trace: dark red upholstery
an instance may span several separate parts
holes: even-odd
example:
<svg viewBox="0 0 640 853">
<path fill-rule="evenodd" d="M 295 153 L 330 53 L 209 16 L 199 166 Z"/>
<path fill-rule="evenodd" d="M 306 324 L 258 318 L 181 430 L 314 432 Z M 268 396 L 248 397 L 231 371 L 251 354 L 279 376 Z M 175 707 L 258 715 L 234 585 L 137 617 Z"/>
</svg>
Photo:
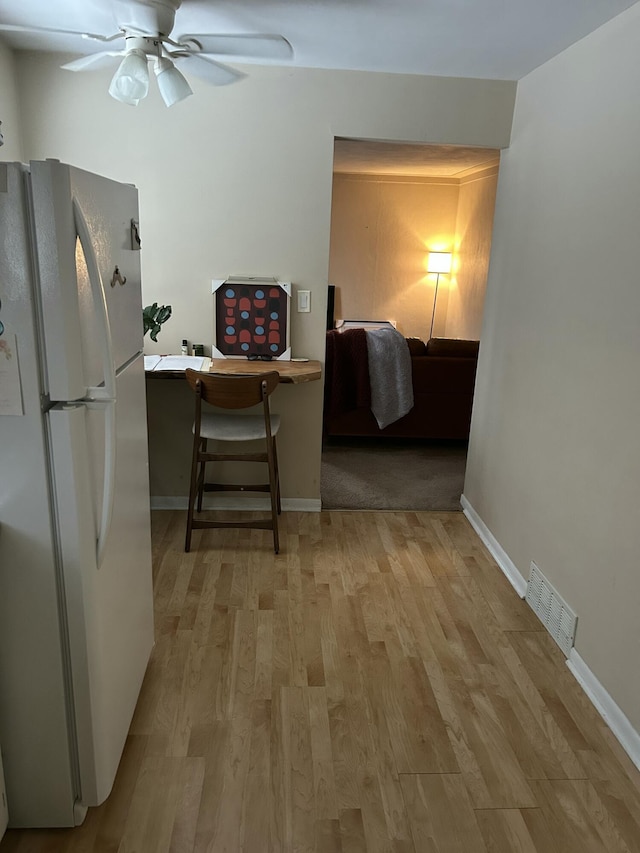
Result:
<svg viewBox="0 0 640 853">
<path fill-rule="evenodd" d="M 407 339 L 412 357 L 412 380 L 414 396 L 414 407 L 408 414 L 380 431 L 369 407 L 355 404 L 350 408 L 332 406 L 330 388 L 326 387 L 325 410 L 325 436 L 361 436 L 423 438 L 428 439 L 468 439 L 469 433 L 479 342 L 453 339 L 432 339 L 425 344 L 417 339 Z"/>
</svg>

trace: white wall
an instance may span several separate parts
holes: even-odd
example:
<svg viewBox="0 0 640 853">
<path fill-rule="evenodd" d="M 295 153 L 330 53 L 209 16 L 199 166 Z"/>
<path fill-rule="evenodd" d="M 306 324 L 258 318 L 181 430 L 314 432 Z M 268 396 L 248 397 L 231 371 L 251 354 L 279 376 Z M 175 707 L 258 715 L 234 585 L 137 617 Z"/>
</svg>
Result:
<svg viewBox="0 0 640 853">
<path fill-rule="evenodd" d="M 532 559 L 579 616 L 576 651 L 638 732 L 640 728 L 640 559 L 640 452 L 638 446 L 640 415 L 640 190 L 640 111 L 637 107 L 640 84 L 640 5 L 634 7 L 523 79 L 518 86 L 511 147 L 502 154 L 491 261 L 464 496 L 526 579 Z"/>
<path fill-rule="evenodd" d="M 451 275 L 440 276 L 433 335 L 478 340 L 480 335 L 490 253 L 498 169 L 493 167 L 466 178 L 418 178 L 336 173 L 333 184 L 329 278 L 336 286 L 335 317 L 345 319 L 384 319 L 394 321 L 402 334 L 427 340 L 429 336 L 437 276 L 426 272 L 428 251 L 452 251 L 454 264 Z"/>
<path fill-rule="evenodd" d="M 493 167 L 462 181 L 460 187 L 456 225 L 456 244 L 454 248 L 454 268 L 450 277 L 442 277 L 442 283 L 448 293 L 445 336 L 473 340 L 480 339 L 491 247 L 498 169 Z"/>
<path fill-rule="evenodd" d="M 113 101 L 107 93 L 111 70 L 74 74 L 58 69 L 60 57 L 31 53 L 18 60 L 25 152 L 30 158 L 55 157 L 139 185 L 141 197 L 143 285 L 145 302 L 170 302 L 175 313 L 150 351 L 177 351 L 182 338 L 210 343 L 213 323 L 210 279 L 231 274 L 273 274 L 311 292 L 311 314 L 292 314 L 293 354 L 323 359 L 324 352 L 334 136 L 502 147 L 509 143 L 515 84 L 504 82 L 286 68 L 247 66 L 248 77 L 239 84 L 215 89 L 192 79 L 193 97 L 167 110 L 152 83 L 149 97 L 135 109 Z M 303 387 L 280 387 L 273 403 L 283 416 L 281 462 L 283 494 L 286 498 L 319 499 L 322 382 Z M 189 436 L 183 436 L 186 417 L 173 423 L 174 407 L 161 408 L 158 400 L 151 417 L 164 424 L 166 443 L 154 449 L 152 460 L 155 494 L 185 495 Z"/>
<path fill-rule="evenodd" d="M 427 249 L 452 251 L 454 244 L 460 182 L 452 179 L 443 180 L 364 175 L 336 174 L 333 183 L 329 278 L 336 286 L 336 318 L 353 319 L 394 320 L 401 334 L 428 340 L 435 287 L 435 276 L 426 274 Z"/>
<path fill-rule="evenodd" d="M 0 42 L 0 120 L 2 124 L 1 130 L 4 138 L 4 144 L 0 149 L 0 160 L 9 161 L 19 161 L 23 159 L 21 130 L 15 74 L 14 54 Z"/>
</svg>

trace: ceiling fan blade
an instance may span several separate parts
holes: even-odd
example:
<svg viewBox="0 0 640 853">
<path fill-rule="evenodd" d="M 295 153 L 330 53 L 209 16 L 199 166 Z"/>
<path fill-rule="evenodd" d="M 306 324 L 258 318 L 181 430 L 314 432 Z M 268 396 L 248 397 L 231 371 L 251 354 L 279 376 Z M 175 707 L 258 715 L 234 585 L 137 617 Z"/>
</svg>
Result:
<svg viewBox="0 0 640 853">
<path fill-rule="evenodd" d="M 175 40 L 180 43 L 186 43 L 195 42 L 203 53 L 219 56 L 259 59 L 290 59 L 293 55 L 293 48 L 287 39 L 280 35 L 270 34 L 185 34 Z"/>
<path fill-rule="evenodd" d="M 107 42 L 123 36 L 121 32 L 110 36 L 71 30 L 46 27 L 0 24 L 0 31 L 8 32 L 23 33 L 29 34 L 48 33 L 66 35 L 73 35 L 88 39 Z"/>
<path fill-rule="evenodd" d="M 219 86 L 226 85 L 239 81 L 246 76 L 245 74 L 213 60 L 213 59 L 196 54 L 178 53 L 170 53 L 171 59 L 183 73 L 195 76 L 213 85 Z"/>
<path fill-rule="evenodd" d="M 71 61 L 62 65 L 61 69 L 72 71 L 97 70 L 111 63 L 111 57 L 124 56 L 126 51 L 103 51 L 95 54 L 90 54 Z"/>
</svg>

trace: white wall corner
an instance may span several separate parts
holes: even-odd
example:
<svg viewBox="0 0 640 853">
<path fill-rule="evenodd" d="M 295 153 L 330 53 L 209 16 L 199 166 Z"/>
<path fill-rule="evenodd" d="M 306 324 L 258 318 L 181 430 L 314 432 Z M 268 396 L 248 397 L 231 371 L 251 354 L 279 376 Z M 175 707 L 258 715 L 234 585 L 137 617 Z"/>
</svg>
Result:
<svg viewBox="0 0 640 853">
<path fill-rule="evenodd" d="M 637 768 L 640 770 L 640 733 L 634 729 L 629 720 L 588 667 L 573 647 L 566 664 L 594 706 Z"/>
<path fill-rule="evenodd" d="M 527 581 L 520 572 L 499 543 L 463 494 L 460 500 L 464 514 L 495 560 L 501 570 L 515 589 L 520 598 L 524 598 L 527 590 Z"/>
</svg>

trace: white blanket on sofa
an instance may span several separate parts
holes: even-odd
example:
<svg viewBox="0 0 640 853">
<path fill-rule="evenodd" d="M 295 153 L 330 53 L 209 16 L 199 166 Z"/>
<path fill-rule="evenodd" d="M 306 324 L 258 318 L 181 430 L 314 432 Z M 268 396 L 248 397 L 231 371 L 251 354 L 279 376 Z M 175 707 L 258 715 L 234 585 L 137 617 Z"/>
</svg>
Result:
<svg viewBox="0 0 640 853">
<path fill-rule="evenodd" d="M 371 395 L 371 408 L 380 430 L 407 414 L 413 406 L 412 369 L 410 352 L 406 340 L 397 330 L 390 328 L 366 331 Z"/>
</svg>

